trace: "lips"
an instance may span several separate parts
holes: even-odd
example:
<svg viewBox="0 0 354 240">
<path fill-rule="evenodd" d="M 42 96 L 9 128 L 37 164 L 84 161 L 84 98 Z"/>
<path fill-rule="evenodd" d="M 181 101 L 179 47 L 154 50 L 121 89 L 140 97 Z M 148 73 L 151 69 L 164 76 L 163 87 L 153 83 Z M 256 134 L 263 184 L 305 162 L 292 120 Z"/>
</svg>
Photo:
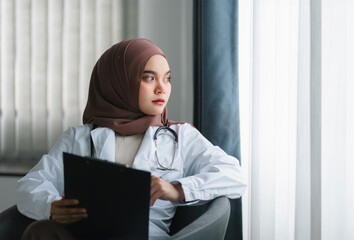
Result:
<svg viewBox="0 0 354 240">
<path fill-rule="evenodd" d="M 157 100 L 153 100 L 152 102 L 159 105 L 163 105 L 165 101 L 164 99 L 155 99 Z"/>
</svg>

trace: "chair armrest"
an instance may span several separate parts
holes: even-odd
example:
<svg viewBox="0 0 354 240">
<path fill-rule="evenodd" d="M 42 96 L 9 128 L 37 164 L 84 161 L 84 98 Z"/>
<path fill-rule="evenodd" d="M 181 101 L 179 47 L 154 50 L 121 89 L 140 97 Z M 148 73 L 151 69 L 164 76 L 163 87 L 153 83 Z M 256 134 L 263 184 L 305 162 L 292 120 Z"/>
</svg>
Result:
<svg viewBox="0 0 354 240">
<path fill-rule="evenodd" d="M 34 220 L 23 215 L 19 212 L 16 205 L 15 205 L 0 213 L 0 239 L 5 240 L 12 240 L 21 239 L 21 237 L 23 233 L 29 224 L 33 222 Z"/>
<path fill-rule="evenodd" d="M 201 216 L 185 227 L 178 232 L 172 235 L 171 238 L 175 240 L 193 240 L 198 239 L 209 240 L 224 239 L 229 218 L 230 214 L 230 203 L 228 197 L 220 197 L 211 201 L 206 211 Z"/>
</svg>

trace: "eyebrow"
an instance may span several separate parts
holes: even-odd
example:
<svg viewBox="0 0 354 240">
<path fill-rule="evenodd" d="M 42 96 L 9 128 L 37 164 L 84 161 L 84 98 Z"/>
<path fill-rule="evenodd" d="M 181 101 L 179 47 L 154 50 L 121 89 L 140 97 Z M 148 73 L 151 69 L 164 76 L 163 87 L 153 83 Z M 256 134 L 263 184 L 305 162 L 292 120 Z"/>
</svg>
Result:
<svg viewBox="0 0 354 240">
<path fill-rule="evenodd" d="M 143 74 L 144 73 L 148 73 L 157 75 L 158 74 L 154 71 L 150 70 L 144 70 Z M 166 72 L 165 75 L 169 74 L 170 73 L 172 72 L 170 70 Z"/>
</svg>

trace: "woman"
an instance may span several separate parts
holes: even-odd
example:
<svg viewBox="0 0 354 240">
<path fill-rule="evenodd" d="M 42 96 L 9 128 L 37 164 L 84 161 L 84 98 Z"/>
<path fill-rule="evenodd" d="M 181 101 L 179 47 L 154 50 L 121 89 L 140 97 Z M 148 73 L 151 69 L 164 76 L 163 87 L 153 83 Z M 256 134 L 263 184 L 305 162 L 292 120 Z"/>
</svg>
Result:
<svg viewBox="0 0 354 240">
<path fill-rule="evenodd" d="M 66 207 L 78 204 L 78 200 L 64 198 L 62 153 L 67 152 L 84 156 L 91 155 L 91 138 L 93 143 L 95 157 L 125 164 L 134 168 L 151 172 L 151 190 L 149 233 L 149 239 L 168 239 L 169 226 L 177 204 L 207 200 L 223 195 L 233 198 L 241 197 L 246 187 L 238 160 L 227 154 L 204 138 L 194 127 L 186 123 L 170 122 L 170 128 L 176 132 L 178 137 L 178 145 L 174 153 L 173 140 L 169 134 L 162 135 L 159 139 L 159 148 L 156 156 L 153 141 L 153 136 L 157 128 L 167 123 L 167 104 L 171 91 L 171 73 L 166 57 L 160 49 L 147 39 L 133 39 L 120 42 L 109 49 L 100 57 L 92 72 L 87 105 L 83 115 L 84 125 L 70 128 L 63 134 L 51 150 L 26 176 L 19 180 L 17 192 L 17 205 L 20 212 L 29 217 L 37 220 L 46 219 L 63 233 L 67 228 L 62 227 L 88 217 L 86 209 Z M 25 233 L 25 237 L 39 231 L 36 227 L 30 226 Z M 66 238 L 73 236 L 66 232 Z"/>
</svg>

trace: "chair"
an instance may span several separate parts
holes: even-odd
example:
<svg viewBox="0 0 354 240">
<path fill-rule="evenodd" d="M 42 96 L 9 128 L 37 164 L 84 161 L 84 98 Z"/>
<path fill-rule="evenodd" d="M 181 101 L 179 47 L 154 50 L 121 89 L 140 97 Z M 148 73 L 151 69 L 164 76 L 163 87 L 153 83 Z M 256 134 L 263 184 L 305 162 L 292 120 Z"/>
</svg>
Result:
<svg viewBox="0 0 354 240">
<path fill-rule="evenodd" d="M 203 205 L 195 206 L 188 206 L 178 207 L 175 215 L 172 221 L 170 229 L 171 238 L 174 240 L 194 240 L 198 239 L 209 240 L 222 240 L 225 236 L 230 214 L 230 203 L 228 197 L 219 197 Z"/>
<path fill-rule="evenodd" d="M 213 240 L 224 239 L 229 218 L 230 212 L 230 204 L 228 198 L 224 197 L 219 197 L 203 205 L 193 206 L 182 206 L 178 207 L 175 216 L 172 221 L 171 228 L 171 239 L 176 240 L 196 240 L 194 239 Z M 22 234 L 28 225 L 34 221 L 34 220 L 24 216 L 17 210 L 17 206 L 15 205 L 0 213 L 0 240 L 12 240 L 21 239 Z"/>
<path fill-rule="evenodd" d="M 12 240 L 21 239 L 22 234 L 29 224 L 33 222 L 34 220 L 27 217 L 23 215 L 17 210 L 17 206 L 15 205 L 0 213 L 0 239 L 5 240 Z"/>
</svg>

